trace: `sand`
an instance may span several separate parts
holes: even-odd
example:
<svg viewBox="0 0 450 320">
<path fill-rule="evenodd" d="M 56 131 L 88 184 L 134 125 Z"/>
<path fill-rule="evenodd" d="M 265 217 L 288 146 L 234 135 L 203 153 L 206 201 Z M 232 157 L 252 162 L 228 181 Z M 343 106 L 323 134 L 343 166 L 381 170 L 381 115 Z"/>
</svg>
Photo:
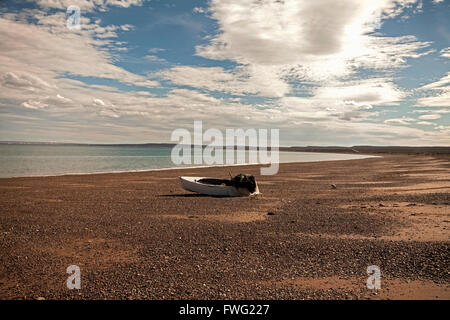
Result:
<svg viewBox="0 0 450 320">
<path fill-rule="evenodd" d="M 256 175 L 262 195 L 248 198 L 214 198 L 192 194 L 181 189 L 176 177 L 182 175 L 228 177 L 228 168 L 212 168 L 109 174 L 0 179 L 0 299 L 334 299 L 450 299 L 449 239 L 450 205 L 450 157 L 443 155 L 386 155 L 382 157 L 357 160 L 282 164 L 279 173 L 273 176 L 259 176 L 259 166 L 230 167 L 232 174 L 242 172 Z M 66 286 L 66 267 L 77 264 L 81 270 L 81 290 L 69 290 Z M 366 287 L 367 269 L 371 265 L 378 265 L 381 271 L 381 290 L 370 290 Z"/>
</svg>

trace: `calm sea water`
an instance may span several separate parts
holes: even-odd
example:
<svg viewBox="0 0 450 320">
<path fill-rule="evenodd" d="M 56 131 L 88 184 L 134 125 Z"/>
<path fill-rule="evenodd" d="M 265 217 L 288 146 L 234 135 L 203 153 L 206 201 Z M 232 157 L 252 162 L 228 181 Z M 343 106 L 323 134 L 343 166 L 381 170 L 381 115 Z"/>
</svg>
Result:
<svg viewBox="0 0 450 320">
<path fill-rule="evenodd" d="M 119 146 L 83 146 L 61 145 L 0 145 L 0 177 L 39 176 L 69 174 L 74 174 L 108 172 L 137 171 L 182 167 L 203 166 L 201 165 L 174 165 L 171 159 L 171 148 L 165 147 Z M 293 162 L 306 162 L 315 161 L 356 159 L 370 157 L 362 155 L 334 154 L 329 153 L 279 152 L 280 163 Z"/>
</svg>

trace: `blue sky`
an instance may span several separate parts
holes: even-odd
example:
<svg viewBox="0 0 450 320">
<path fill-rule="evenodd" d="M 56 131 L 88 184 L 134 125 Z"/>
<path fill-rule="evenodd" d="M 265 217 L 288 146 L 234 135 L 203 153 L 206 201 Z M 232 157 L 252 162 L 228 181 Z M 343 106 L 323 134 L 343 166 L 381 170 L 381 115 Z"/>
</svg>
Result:
<svg viewBox="0 0 450 320">
<path fill-rule="evenodd" d="M 202 120 L 205 128 L 279 128 L 281 145 L 450 145 L 450 5 L 450 1 L 390 0 L 247 1 L 237 0 L 185 1 L 141 0 L 7 0 L 0 3 L 0 140 L 119 143 L 168 142 L 174 128 L 193 129 L 193 120 Z M 68 29 L 66 8 L 76 4 L 81 10 L 80 29 Z"/>
</svg>

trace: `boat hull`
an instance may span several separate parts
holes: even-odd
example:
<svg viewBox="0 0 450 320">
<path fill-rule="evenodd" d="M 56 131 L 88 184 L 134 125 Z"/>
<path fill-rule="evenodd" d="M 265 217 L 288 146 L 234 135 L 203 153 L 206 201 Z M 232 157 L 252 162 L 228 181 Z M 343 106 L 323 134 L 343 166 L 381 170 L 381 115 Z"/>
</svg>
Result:
<svg viewBox="0 0 450 320">
<path fill-rule="evenodd" d="M 251 193 L 245 189 L 238 189 L 233 186 L 220 185 L 216 185 L 204 184 L 197 181 L 201 179 L 206 179 L 206 177 L 192 177 L 180 176 L 179 178 L 181 185 L 185 190 L 201 194 L 213 196 L 224 197 L 232 197 L 247 196 L 259 193 L 258 188 L 255 193 Z"/>
</svg>

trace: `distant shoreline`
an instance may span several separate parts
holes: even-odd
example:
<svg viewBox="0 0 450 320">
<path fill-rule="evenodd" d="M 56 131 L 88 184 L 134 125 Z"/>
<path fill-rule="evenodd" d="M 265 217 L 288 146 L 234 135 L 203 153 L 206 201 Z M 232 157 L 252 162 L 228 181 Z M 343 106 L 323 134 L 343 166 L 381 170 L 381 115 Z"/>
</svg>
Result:
<svg viewBox="0 0 450 320">
<path fill-rule="evenodd" d="M 350 147 L 340 146 L 290 146 L 288 147 L 279 147 L 279 151 L 298 152 L 336 153 L 367 154 L 450 154 L 450 146 L 354 146 Z M 103 146 L 112 147 L 149 147 L 172 148 L 178 144 L 172 143 L 155 143 L 121 144 L 108 144 L 90 143 L 38 142 L 14 141 L 0 141 L 0 145 L 34 145 L 57 146 L 61 145 L 66 146 L 86 146 L 99 147 Z M 247 146 L 243 149 L 248 150 L 251 148 Z"/>
</svg>

